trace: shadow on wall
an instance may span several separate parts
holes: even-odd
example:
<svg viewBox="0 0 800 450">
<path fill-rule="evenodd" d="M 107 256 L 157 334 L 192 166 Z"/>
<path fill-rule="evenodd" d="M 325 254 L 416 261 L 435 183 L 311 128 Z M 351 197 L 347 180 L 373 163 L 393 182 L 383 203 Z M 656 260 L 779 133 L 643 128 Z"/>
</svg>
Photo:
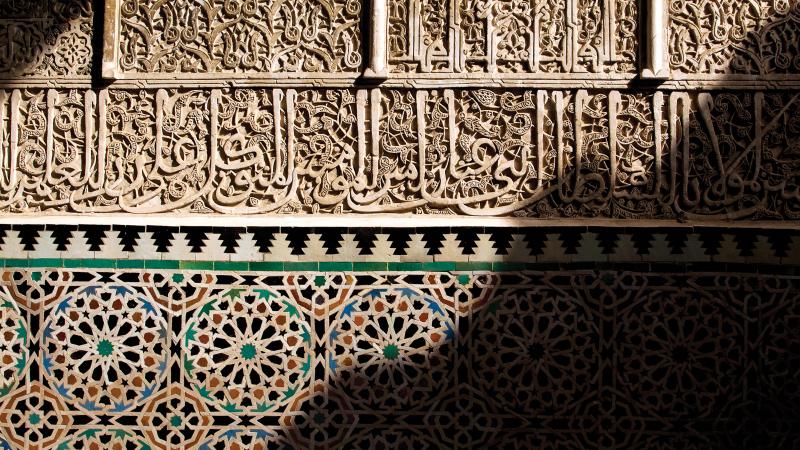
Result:
<svg viewBox="0 0 800 450">
<path fill-rule="evenodd" d="M 173 356 L 169 375 L 186 387 L 142 414 L 163 421 L 140 429 L 165 443 L 197 441 L 187 448 L 503 448 L 797 448 L 800 444 L 800 321 L 800 287 L 797 280 L 749 274 L 650 272 L 644 268 L 599 270 L 555 269 L 543 272 L 407 274 L 297 275 L 296 288 L 281 301 L 270 303 L 274 316 L 257 305 L 263 300 L 255 287 L 287 283 L 282 277 L 193 273 L 180 287 L 169 291 L 177 303 L 189 301 L 207 276 L 223 288 L 193 314 L 176 314 L 165 324 L 178 339 L 165 345 Z M 775 171 L 798 170 L 797 136 L 792 120 L 778 125 L 784 137 L 768 136 L 765 156 L 752 152 L 757 135 L 741 98 L 754 95 L 719 94 L 706 116 L 695 116 L 697 130 L 715 123 L 715 132 L 694 136 L 691 145 L 702 155 L 685 162 L 693 181 L 688 203 L 734 186 L 743 178 L 730 168 L 748 167 L 745 177 L 759 177 L 764 159 L 776 159 Z M 28 68 L 57 63 L 73 46 L 59 47 L 62 52 L 34 54 L 39 45 L 19 41 L 10 33 L 14 48 L 26 49 L 0 67 Z M 206 403 L 229 409 L 259 409 L 257 391 L 269 385 L 268 399 L 293 413 L 201 414 Z M 756 32 L 754 45 L 731 46 L 730 50 L 762 60 L 772 50 Z M 5 1 L 4 20 L 35 12 L 38 3 Z M 135 276 L 99 272 L 78 277 L 109 287 Z M 103 415 L 85 427 L 140 427 Z M 295 391 L 272 380 L 296 381 L 307 372 L 310 388 Z M 69 438 L 73 448 L 86 448 L 97 436 L 83 434 Z M 799 51 L 763 62 L 785 68 L 786 57 L 797 65 Z M 48 25 L 40 33 L 49 46 L 53 35 L 60 25 Z M 344 277 L 358 278 L 349 284 L 373 287 L 343 291 Z M 13 279 L 18 291 L 28 291 L 33 280 Z M 203 430 L 226 427 L 213 438 L 197 437 Z M 157 285 L 173 274 L 151 273 Z M 38 322 L 31 332 L 39 336 L 46 327 Z M 30 371 L 45 372 L 33 357 Z M 737 33 L 738 27 L 731 25 L 716 33 Z M 28 414 L 25 406 L 2 413 Z M 42 428 L 22 428 L 20 433 L 39 433 Z M 128 439 L 117 434 L 102 443 Z M 74 10 L 67 8 L 62 17 L 71 18 Z M 293 322 L 269 322 L 272 316 Z M 734 13 L 725 20 L 740 20 Z"/>
<path fill-rule="evenodd" d="M 768 87 L 773 82 L 791 82 L 800 76 L 800 42 L 797 38 L 800 21 L 800 6 L 795 2 L 777 0 L 748 2 L 703 0 L 673 0 L 669 2 L 672 21 L 669 49 L 670 64 L 675 78 L 692 77 L 692 74 L 713 75 L 711 82 L 747 88 L 739 91 L 701 92 L 689 100 L 678 100 L 677 121 L 679 130 L 674 135 L 677 167 L 682 167 L 682 184 L 675 205 L 681 211 L 715 215 L 721 218 L 782 219 L 797 220 L 800 195 L 800 124 L 798 113 L 800 93 L 788 90 L 749 91 L 753 87 Z M 686 119 L 681 118 L 687 105 L 691 110 Z"/>
<path fill-rule="evenodd" d="M 68 448 L 151 448 L 185 449 L 494 448 L 794 448 L 800 443 L 798 404 L 800 279 L 780 276 L 734 273 L 642 272 L 611 266 L 607 271 L 574 268 L 512 272 L 378 272 L 276 273 L 127 270 L 8 270 L 6 277 L 9 295 L 27 308 L 21 313 L 34 343 L 26 370 L 32 381 L 6 396 L 0 419 L 11 447 L 52 437 Z M 2 310 L 4 322 L 8 330 L 18 329 L 18 321 Z M 46 424 L 32 423 L 30 417 L 42 410 Z M 91 411 L 59 414 L 53 411 Z"/>
<path fill-rule="evenodd" d="M 93 18 L 92 10 L 102 10 L 103 0 L 0 0 L 0 75 L 0 79 L 13 80 L 23 80 L 29 77 L 84 76 L 99 75 L 100 60 L 93 60 L 93 48 L 102 49 L 102 22 L 99 17 Z M 96 70 L 92 68 L 93 64 L 99 66 Z M 94 34 L 93 29 L 101 30 Z"/>
<path fill-rule="evenodd" d="M 792 448 L 798 444 L 797 371 L 799 360 L 788 307 L 794 309 L 799 299 L 796 288 L 787 295 L 765 292 L 764 280 L 754 276 L 582 271 L 565 270 L 542 273 L 476 273 L 426 275 L 422 285 L 441 285 L 427 292 L 415 291 L 409 286 L 358 293 L 346 300 L 344 308 L 332 314 L 325 337 L 330 346 L 321 373 L 328 373 L 315 396 L 295 402 L 302 414 L 282 431 L 313 442 L 312 448 L 754 448 Z M 424 275 L 396 275 L 398 282 L 413 283 Z M 775 306 L 775 313 L 761 314 Z"/>
</svg>

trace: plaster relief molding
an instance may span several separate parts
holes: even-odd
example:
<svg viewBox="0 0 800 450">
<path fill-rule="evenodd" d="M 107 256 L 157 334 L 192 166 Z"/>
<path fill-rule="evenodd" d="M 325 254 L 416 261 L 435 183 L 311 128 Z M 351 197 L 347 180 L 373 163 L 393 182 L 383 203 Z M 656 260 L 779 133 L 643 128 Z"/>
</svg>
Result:
<svg viewBox="0 0 800 450">
<path fill-rule="evenodd" d="M 450 74 L 455 77 L 464 74 L 487 74 L 486 78 L 524 73 L 532 79 L 554 77 L 558 74 L 585 74 L 592 78 L 597 74 L 620 74 L 633 73 L 637 62 L 638 4 L 633 0 L 545 0 L 533 2 L 514 0 L 496 0 L 488 1 L 466 0 L 437 1 L 429 0 L 390 0 L 390 62 L 393 73 Z"/>
<path fill-rule="evenodd" d="M 537 2 L 535 6 L 518 0 L 494 0 L 477 4 L 474 0 L 371 0 L 368 5 L 358 0 L 326 0 L 318 4 L 302 0 L 294 6 L 308 9 L 308 13 L 289 13 L 286 0 L 265 3 L 250 12 L 246 3 L 217 0 L 202 8 L 179 8 L 181 2 L 149 5 L 148 1 L 106 0 L 104 76 L 111 79 L 147 84 L 152 87 L 174 85 L 181 80 L 213 88 L 214 83 L 260 86 L 317 83 L 339 88 L 353 83 L 362 72 L 365 78 L 389 79 L 398 85 L 428 80 L 434 83 L 513 83 L 546 83 L 578 78 L 589 80 L 625 82 L 636 77 L 638 46 L 638 6 L 635 0 L 562 0 Z M 366 62 L 361 59 L 360 21 L 369 21 L 369 54 Z M 247 18 L 255 14 L 273 19 L 264 23 L 254 23 Z M 299 17 L 311 17 L 309 24 L 292 22 Z M 294 37 L 294 29 L 306 30 Z"/>
<path fill-rule="evenodd" d="M 669 15 L 668 6 L 665 0 L 649 0 L 648 5 L 648 24 L 646 40 L 647 46 L 647 63 L 642 72 L 642 77 L 650 79 L 660 79 L 665 80 L 670 78 L 668 47 L 668 43 L 667 36 L 669 32 Z"/>
<path fill-rule="evenodd" d="M 697 0 L 650 0 L 642 18 L 641 4 L 633 0 L 488 0 L 371 0 L 369 5 L 360 0 L 280 1 L 257 3 L 217 0 L 203 7 L 169 3 L 127 0 L 105 0 L 101 73 L 118 87 L 166 88 L 191 84 L 200 87 L 301 87 L 305 86 L 350 87 L 361 77 L 376 76 L 386 87 L 457 88 L 470 86 L 497 87 L 620 89 L 637 87 L 637 78 L 661 80 L 663 89 L 800 89 L 797 41 L 798 2 L 787 0 L 760 0 L 752 2 Z M 89 87 L 93 31 L 92 4 L 86 0 L 71 0 L 63 2 L 13 2 L 0 25 L 6 47 L 0 50 L 0 85 L 6 88 L 47 87 Z M 364 52 L 361 21 L 369 22 L 370 54 Z M 251 19 L 256 16 L 272 18 L 264 23 Z M 646 48 L 640 60 L 640 39 Z"/>
<path fill-rule="evenodd" d="M 388 77 L 388 68 L 387 41 L 388 33 L 387 0 L 371 0 L 371 38 L 369 46 L 370 50 L 370 55 L 369 64 L 364 73 L 364 78 L 384 79 Z"/>
<path fill-rule="evenodd" d="M 754 85 L 796 89 L 799 81 L 800 61 L 797 37 L 800 25 L 800 4 L 795 0 L 760 0 L 745 2 L 734 0 L 669 0 L 669 44 L 668 51 L 671 79 L 687 84 L 701 84 L 712 86 L 738 88 L 744 85 Z"/>
</svg>

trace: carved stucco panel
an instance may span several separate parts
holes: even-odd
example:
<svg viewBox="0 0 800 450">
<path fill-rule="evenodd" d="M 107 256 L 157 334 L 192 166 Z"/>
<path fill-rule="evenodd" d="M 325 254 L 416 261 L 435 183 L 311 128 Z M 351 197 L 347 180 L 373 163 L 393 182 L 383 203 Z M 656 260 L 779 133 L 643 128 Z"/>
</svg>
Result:
<svg viewBox="0 0 800 450">
<path fill-rule="evenodd" d="M 631 0 L 544 0 L 540 1 L 508 0 L 390 0 L 389 17 L 389 53 L 394 72 L 491 73 L 626 73 L 635 71 L 638 53 L 638 2 Z"/>
<path fill-rule="evenodd" d="M 681 74 L 729 75 L 756 75 L 797 74 L 800 70 L 800 48 L 798 44 L 798 33 L 800 29 L 800 4 L 795 0 L 758 0 L 745 2 L 737 0 L 669 0 L 670 23 L 669 54 L 671 70 Z"/>
<path fill-rule="evenodd" d="M 263 73 L 286 72 L 298 73 L 349 72 L 359 71 L 362 63 L 360 26 L 362 6 L 359 0 L 307 0 L 243 1 L 215 0 L 200 4 L 184 0 L 166 2 L 151 0 L 118 0 L 119 16 L 119 36 L 113 44 L 119 48 L 119 69 L 124 73 Z"/>
</svg>

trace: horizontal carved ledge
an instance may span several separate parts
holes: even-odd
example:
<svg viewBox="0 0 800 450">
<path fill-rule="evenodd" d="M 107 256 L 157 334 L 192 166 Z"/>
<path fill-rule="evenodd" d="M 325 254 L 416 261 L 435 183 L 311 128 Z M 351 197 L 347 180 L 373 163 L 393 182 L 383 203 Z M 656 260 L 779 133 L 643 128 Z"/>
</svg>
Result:
<svg viewBox="0 0 800 450">
<path fill-rule="evenodd" d="M 545 219 L 786 220 L 800 220 L 800 93 L 625 92 L 613 91 L 447 89 L 439 90 L 369 89 L 294 90 L 276 89 L 43 90 L 0 91 L 0 208 L 5 214 L 98 213 L 232 215 L 307 215 L 372 214 L 478 216 Z"/>
<path fill-rule="evenodd" d="M 376 87 L 387 89 L 462 89 L 475 88 L 498 89 L 541 89 L 640 90 L 648 91 L 659 90 L 667 94 L 671 91 L 716 91 L 729 90 L 752 91 L 800 91 L 800 77 L 780 77 L 762 78 L 742 76 L 722 79 L 708 78 L 679 78 L 667 81 L 634 77 L 606 78 L 581 78 L 573 76 L 560 78 L 546 77 L 453 77 L 443 78 L 419 76 L 390 77 L 386 79 L 374 80 L 357 77 L 341 77 L 333 76 L 313 79 L 290 77 L 269 78 L 199 77 L 189 80 L 166 77 L 143 79 L 134 78 L 103 82 L 104 86 L 114 89 L 136 89 L 183 88 L 218 89 L 235 88 L 260 89 L 268 88 L 323 89 L 359 88 L 364 89 Z M 0 79 L 0 89 L 92 89 L 96 83 L 89 78 L 74 77 L 70 78 L 44 78 Z"/>
<path fill-rule="evenodd" d="M 452 229 L 471 228 L 545 228 L 555 230 L 568 229 L 578 232 L 597 228 L 624 228 L 635 234 L 639 230 L 651 233 L 660 230 L 679 230 L 712 232 L 723 229 L 736 233 L 760 230 L 765 233 L 784 231 L 800 232 L 800 221 L 699 219 L 695 220 L 655 219 L 643 219 L 635 220 L 604 218 L 554 218 L 550 219 L 517 217 L 486 217 L 443 215 L 429 215 L 422 220 L 418 214 L 319 214 L 299 215 L 259 214 L 243 215 L 239 214 L 219 215 L 172 213 L 138 215 L 126 213 L 90 213 L 78 214 L 52 211 L 41 213 L 0 214 L 0 226 L 107 226 L 204 227 L 232 228 L 247 227 L 312 228 L 316 229 L 337 228 L 373 228 L 396 229 L 448 228 Z"/>
</svg>

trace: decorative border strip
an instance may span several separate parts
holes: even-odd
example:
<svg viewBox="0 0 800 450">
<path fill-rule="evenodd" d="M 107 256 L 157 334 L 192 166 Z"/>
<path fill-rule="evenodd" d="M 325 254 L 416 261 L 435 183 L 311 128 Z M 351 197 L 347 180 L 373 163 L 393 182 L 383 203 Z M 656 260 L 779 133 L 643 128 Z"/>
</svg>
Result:
<svg viewBox="0 0 800 450">
<path fill-rule="evenodd" d="M 529 264 L 560 263 L 738 263 L 800 265 L 800 230 L 699 228 L 636 228 L 590 227 L 506 228 L 460 227 L 386 228 L 187 227 L 99 225 L 0 225 L 0 256 L 6 266 L 103 267 L 143 267 L 171 269 L 282 270 L 316 270 L 323 267 L 334 270 L 435 270 L 517 270 Z"/>
<path fill-rule="evenodd" d="M 741 37 L 709 32 L 715 24 L 736 9 L 736 2 L 723 2 L 706 16 L 696 17 L 693 12 L 705 9 L 691 1 L 673 11 L 667 0 L 654 0 L 645 6 L 631 0 L 619 0 L 582 5 L 561 5 L 557 14 L 545 8 L 518 15 L 506 13 L 504 4 L 493 5 L 494 13 L 470 19 L 488 38 L 474 48 L 478 53 L 465 52 L 464 45 L 475 47 L 476 42 L 467 43 L 462 15 L 471 11 L 468 3 L 462 12 L 455 2 L 444 2 L 432 18 L 415 0 L 390 4 L 385 0 L 361 0 L 359 19 L 377 26 L 364 27 L 357 40 L 371 41 L 369 56 L 350 72 L 204 72 L 124 72 L 118 67 L 122 42 L 135 41 L 138 37 L 122 35 L 120 27 L 122 0 L 104 0 L 102 10 L 92 11 L 100 2 L 73 0 L 65 2 L 17 2 L 0 22 L 0 36 L 5 37 L 5 54 L 0 63 L 0 86 L 7 88 L 44 87 L 91 87 L 92 52 L 103 51 L 103 75 L 117 80 L 114 87 L 216 87 L 233 86 L 266 87 L 344 87 L 381 82 L 384 87 L 449 88 L 470 87 L 504 87 L 625 89 L 660 84 L 661 89 L 799 89 L 800 75 L 772 67 L 779 52 L 756 58 L 757 74 L 726 73 L 738 70 L 729 66 L 736 53 L 726 52 L 734 43 L 741 47 L 783 48 L 786 55 L 797 53 L 791 43 L 793 16 L 789 3 L 759 11 L 755 27 Z M 701 30 L 699 41 L 684 42 L 686 35 L 680 24 L 689 23 Z M 686 51 L 704 55 L 686 66 L 669 62 L 671 57 L 686 60 Z M 560 41 L 563 46 L 545 51 L 538 44 L 547 41 Z M 588 20 L 579 9 L 588 7 L 600 15 Z M 536 25 L 518 22 L 527 15 Z M 102 51 L 94 40 L 93 33 L 104 43 Z M 773 30 L 787 28 L 784 35 Z M 558 17 L 570 17 L 562 24 Z"/>
<path fill-rule="evenodd" d="M 305 274 L 346 273 L 371 273 L 375 272 L 400 273 L 493 273 L 497 274 L 530 271 L 574 271 L 591 270 L 614 271 L 667 271 L 675 273 L 694 273 L 700 271 L 716 270 L 726 273 L 742 273 L 789 276 L 800 276 L 800 266 L 789 264 L 754 264 L 719 262 L 657 262 L 653 263 L 633 262 L 574 262 L 568 263 L 546 262 L 529 263 L 515 262 L 365 262 L 325 261 L 320 262 L 302 261 L 289 262 L 261 261 L 250 262 L 242 261 L 220 261 L 136 260 L 35 258 L 31 259 L 0 259 L 0 269 L 33 271 L 42 270 L 154 270 L 186 274 L 205 272 L 234 273 L 238 276 L 265 273 L 301 273 Z"/>
</svg>

